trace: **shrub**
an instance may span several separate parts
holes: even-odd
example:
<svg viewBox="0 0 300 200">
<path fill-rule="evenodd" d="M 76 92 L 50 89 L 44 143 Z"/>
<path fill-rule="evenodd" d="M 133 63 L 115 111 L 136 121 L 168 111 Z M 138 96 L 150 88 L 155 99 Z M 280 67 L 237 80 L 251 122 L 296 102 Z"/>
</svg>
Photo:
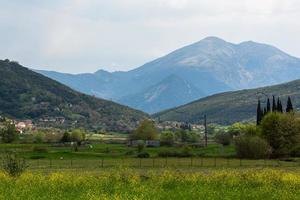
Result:
<svg viewBox="0 0 300 200">
<path fill-rule="evenodd" d="M 134 140 L 156 140 L 158 137 L 158 132 L 156 127 L 155 126 L 154 122 L 148 119 L 147 119 L 143 121 L 142 121 L 137 129 L 133 131 L 133 132 L 130 136 L 131 139 Z"/>
<path fill-rule="evenodd" d="M 29 159 L 43 159 L 47 157 L 40 155 L 33 155 L 29 157 L 31 158 Z"/>
<path fill-rule="evenodd" d="M 133 150 L 129 150 L 125 152 L 125 155 L 133 155 L 135 152 Z"/>
<path fill-rule="evenodd" d="M 41 146 L 34 146 L 33 149 L 34 152 L 43 153 L 47 153 L 48 151 L 49 150 L 45 147 Z"/>
<path fill-rule="evenodd" d="M 263 139 L 257 136 L 254 136 L 242 135 L 235 138 L 235 143 L 238 157 L 242 158 L 259 159 L 269 157 L 267 156 L 271 153 L 269 144 Z"/>
<path fill-rule="evenodd" d="M 18 138 L 18 133 L 16 129 L 14 124 L 10 122 L 6 122 L 8 123 L 5 123 L 5 127 L 1 130 L 0 129 L 2 140 L 5 143 L 11 143 L 17 140 Z"/>
<path fill-rule="evenodd" d="M 270 113 L 264 117 L 261 123 L 261 130 L 262 137 L 266 139 L 272 148 L 272 157 L 281 157 L 290 156 L 293 152 L 294 148 L 300 145 L 300 118 L 296 114 L 290 113 L 286 114 L 276 113 Z"/>
<path fill-rule="evenodd" d="M 44 134 L 42 133 L 38 133 L 34 135 L 34 143 L 43 143 L 44 141 Z"/>
<path fill-rule="evenodd" d="M 149 158 L 150 156 L 151 155 L 147 152 L 142 152 L 138 153 L 137 157 L 140 158 Z"/>
<path fill-rule="evenodd" d="M 11 176 L 16 177 L 20 175 L 25 171 L 28 166 L 26 164 L 25 159 L 18 158 L 15 153 L 6 153 L 2 159 L 2 167 L 5 172 Z"/>
<path fill-rule="evenodd" d="M 139 141 L 137 146 L 137 150 L 139 153 L 143 151 L 145 147 L 144 141 Z"/>
<path fill-rule="evenodd" d="M 193 156 L 192 149 L 191 147 L 187 146 L 185 146 L 182 150 L 181 152 L 175 151 L 165 150 L 158 152 L 158 156 L 161 157 L 189 157 Z"/>
<path fill-rule="evenodd" d="M 227 146 L 230 145 L 232 139 L 232 135 L 229 133 L 224 132 L 220 133 L 217 135 L 215 137 L 216 142 L 223 145 L 223 146 Z"/>
<path fill-rule="evenodd" d="M 193 156 L 192 149 L 190 146 L 184 146 L 184 148 L 183 148 L 181 153 L 180 156 L 181 157 L 189 157 Z"/>
<path fill-rule="evenodd" d="M 175 136 L 173 132 L 169 131 L 165 131 L 161 133 L 160 138 L 160 143 L 163 147 L 164 145 L 167 146 L 171 146 L 173 145 L 175 140 Z"/>
<path fill-rule="evenodd" d="M 159 151 L 158 154 L 159 157 L 180 157 L 180 153 L 176 151 L 164 150 L 163 151 Z"/>
</svg>

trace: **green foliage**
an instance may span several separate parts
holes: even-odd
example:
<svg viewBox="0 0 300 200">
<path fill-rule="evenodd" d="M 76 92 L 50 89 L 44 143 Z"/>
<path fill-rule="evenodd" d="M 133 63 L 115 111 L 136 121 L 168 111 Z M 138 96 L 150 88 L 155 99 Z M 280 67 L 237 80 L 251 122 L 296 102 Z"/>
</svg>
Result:
<svg viewBox="0 0 300 200">
<path fill-rule="evenodd" d="M 175 132 L 175 140 L 181 142 L 189 142 L 193 143 L 201 141 L 200 140 L 200 135 L 193 131 L 183 130 L 184 129 L 180 129 Z"/>
<path fill-rule="evenodd" d="M 186 145 L 186 146 L 183 147 L 182 151 L 180 156 L 183 157 L 188 157 L 193 156 L 193 152 L 191 147 Z"/>
<path fill-rule="evenodd" d="M 222 133 L 218 133 L 215 137 L 216 142 L 223 145 L 223 146 L 227 146 L 230 145 L 230 144 L 232 140 L 232 135 L 230 133 L 226 132 L 220 132 Z"/>
<path fill-rule="evenodd" d="M 300 119 L 295 114 L 291 113 L 284 114 L 278 113 L 270 113 L 262 119 L 261 127 L 261 131 L 262 137 L 264 137 L 272 147 L 272 156 L 277 157 L 289 156 L 292 152 L 295 147 L 300 145 Z"/>
<path fill-rule="evenodd" d="M 286 112 L 292 112 L 293 111 L 293 107 L 292 102 L 290 97 L 288 97 L 287 103 Z"/>
<path fill-rule="evenodd" d="M 4 143 L 11 143 L 17 140 L 18 138 L 18 133 L 16 129 L 14 124 L 10 122 L 6 122 L 4 128 L 1 129 L 1 135 L 3 144 Z"/>
<path fill-rule="evenodd" d="M 256 159 L 267 158 L 270 153 L 270 147 L 268 143 L 263 139 L 257 136 L 242 135 L 235 137 L 235 144 L 238 157 L 243 158 Z"/>
<path fill-rule="evenodd" d="M 154 122 L 148 119 L 146 119 L 141 122 L 138 128 L 134 131 L 133 132 L 130 137 L 134 140 L 156 140 L 158 137 L 158 131 L 154 124 Z"/>
<path fill-rule="evenodd" d="M 83 130 L 78 129 L 74 129 L 73 131 L 72 129 L 71 136 L 71 141 L 74 142 L 75 142 L 80 146 L 83 141 L 85 140 L 86 134 Z"/>
<path fill-rule="evenodd" d="M 167 146 L 172 146 L 174 144 L 175 140 L 175 134 L 171 131 L 163 131 L 160 135 L 160 143 L 163 147 L 164 145 Z"/>
<path fill-rule="evenodd" d="M 245 124 L 247 125 L 243 125 L 243 126 L 240 131 L 240 132 L 242 135 L 251 136 L 259 136 L 261 135 L 261 131 L 259 127 L 253 124 Z"/>
<path fill-rule="evenodd" d="M 149 158 L 150 156 L 151 155 L 147 152 L 142 152 L 138 153 L 137 157 L 140 158 Z"/>
<path fill-rule="evenodd" d="M 144 141 L 139 141 L 137 147 L 137 151 L 140 153 L 144 150 L 145 146 L 145 145 Z"/>
<path fill-rule="evenodd" d="M 18 158 L 16 155 L 16 154 L 10 152 L 5 154 L 2 159 L 2 167 L 5 172 L 11 176 L 15 177 L 20 175 L 25 171 L 28 166 L 26 164 L 25 159 Z"/>
<path fill-rule="evenodd" d="M 48 151 L 48 149 L 46 147 L 42 146 L 34 146 L 33 148 L 33 152 L 42 153 L 47 153 Z"/>
<path fill-rule="evenodd" d="M 39 132 L 38 133 L 34 135 L 34 143 L 39 143 L 37 144 L 42 143 L 44 142 L 44 137 L 43 133 Z"/>
<path fill-rule="evenodd" d="M 61 137 L 61 142 L 64 143 L 71 142 L 72 141 L 71 134 L 67 131 L 65 131 L 62 138 Z"/>
<path fill-rule="evenodd" d="M 240 135 L 245 127 L 245 125 L 241 123 L 234 123 L 234 124 L 228 127 L 228 133 L 233 136 L 237 136 Z"/>
</svg>

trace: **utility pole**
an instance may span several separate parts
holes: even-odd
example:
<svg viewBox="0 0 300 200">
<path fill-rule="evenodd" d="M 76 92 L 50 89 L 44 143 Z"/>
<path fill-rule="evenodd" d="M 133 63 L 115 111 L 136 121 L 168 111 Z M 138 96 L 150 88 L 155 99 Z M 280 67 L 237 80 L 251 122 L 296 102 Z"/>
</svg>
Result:
<svg viewBox="0 0 300 200">
<path fill-rule="evenodd" d="M 207 146 L 207 142 L 208 138 L 207 133 L 207 122 L 206 115 L 204 115 L 204 125 L 205 131 L 204 129 L 205 136 L 204 140 L 205 138 L 205 146 Z"/>
</svg>

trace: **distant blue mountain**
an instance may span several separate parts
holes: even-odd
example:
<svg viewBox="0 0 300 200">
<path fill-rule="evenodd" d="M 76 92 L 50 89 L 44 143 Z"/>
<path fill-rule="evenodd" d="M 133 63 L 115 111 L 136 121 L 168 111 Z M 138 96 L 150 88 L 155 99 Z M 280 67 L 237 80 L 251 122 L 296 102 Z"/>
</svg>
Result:
<svg viewBox="0 0 300 200">
<path fill-rule="evenodd" d="M 133 70 L 125 72 L 114 72 L 112 73 L 101 70 L 94 73 L 73 75 L 46 71 L 37 71 L 49 77 L 65 84 L 75 89 L 85 93 L 116 101 L 151 113 L 156 112 L 172 107 L 178 106 L 208 95 L 226 91 L 252 88 L 281 83 L 300 78 L 300 59 L 293 57 L 274 47 L 269 45 L 257 43 L 250 41 L 237 44 L 230 43 L 216 37 L 208 37 L 198 42 L 193 44 L 179 49 L 167 55 L 145 64 L 142 66 Z M 192 93 L 188 95 L 182 91 L 187 90 L 188 84 L 192 89 Z M 158 92 L 162 85 L 167 86 L 164 92 Z M 146 97 L 155 96 L 155 100 L 151 101 Z"/>
</svg>

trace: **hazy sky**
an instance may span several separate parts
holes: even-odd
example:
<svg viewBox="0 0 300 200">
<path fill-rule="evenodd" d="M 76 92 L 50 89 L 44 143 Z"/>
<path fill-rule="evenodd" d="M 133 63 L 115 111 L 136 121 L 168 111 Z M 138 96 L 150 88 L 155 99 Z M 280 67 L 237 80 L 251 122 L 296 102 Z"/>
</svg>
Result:
<svg viewBox="0 0 300 200">
<path fill-rule="evenodd" d="M 247 40 L 251 40 L 271 44 L 295 56 L 300 57 L 300 0 L 0 0 L 0 59 L 7 58 L 18 61 L 25 66 L 38 69 L 45 69 L 71 73 L 88 72 L 104 69 L 111 71 L 132 69 L 178 48 L 200 40 L 207 36 L 218 36 L 228 41 L 236 43 Z"/>
</svg>

